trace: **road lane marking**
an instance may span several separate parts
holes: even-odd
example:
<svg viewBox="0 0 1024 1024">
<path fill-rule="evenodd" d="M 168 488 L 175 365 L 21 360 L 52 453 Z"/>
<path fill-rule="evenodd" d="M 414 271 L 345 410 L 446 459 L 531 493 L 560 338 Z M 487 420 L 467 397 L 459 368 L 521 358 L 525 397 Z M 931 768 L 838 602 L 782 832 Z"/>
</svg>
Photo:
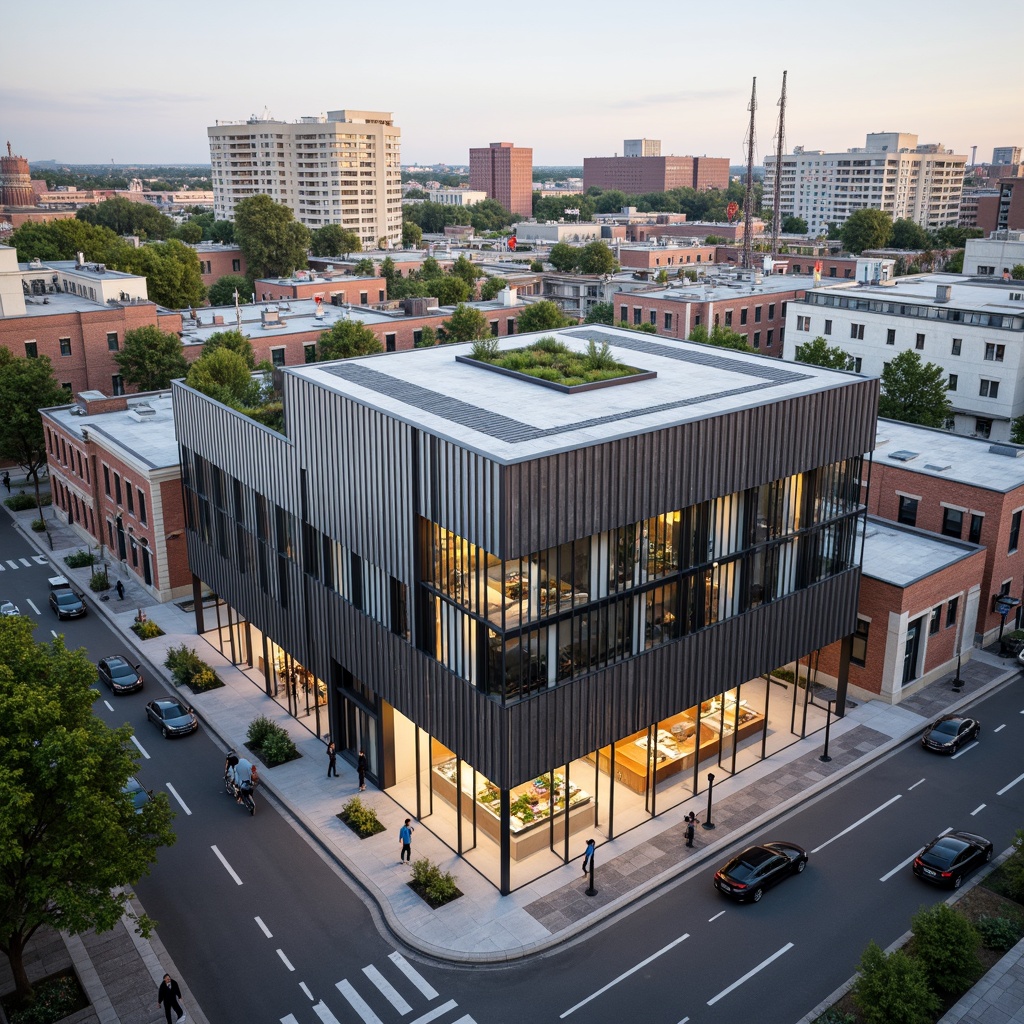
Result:
<svg viewBox="0 0 1024 1024">
<path fill-rule="evenodd" d="M 108 700 L 104 698 L 104 703 L 107 708 L 110 712 L 113 712 L 114 710 L 112 706 Z"/>
<path fill-rule="evenodd" d="M 32 568 L 32 563 L 26 558 L 20 556 L 19 560 L 24 567 Z"/>
<path fill-rule="evenodd" d="M 1001 796 L 1024 779 L 1024 773 L 1015 779 L 1002 789 L 997 792 L 997 796 Z"/>
<path fill-rule="evenodd" d="M 410 1022 L 410 1024 L 428 1024 L 451 1009 L 457 1008 L 457 1003 L 453 998 L 446 1003 L 431 1010 Z M 464 1017 L 463 1020 L 473 1020 L 470 1018 Z"/>
<path fill-rule="evenodd" d="M 282 961 L 290 972 L 294 972 L 295 969 L 285 954 L 282 949 L 278 948 L 276 951 Z"/>
<path fill-rule="evenodd" d="M 742 977 L 708 1001 L 707 1005 L 711 1006 L 729 994 L 752 977 L 765 968 L 793 947 L 793 943 L 789 942 L 775 953 L 762 962 Z"/>
<path fill-rule="evenodd" d="M 971 816 L 975 816 L 988 805 L 984 804 L 979 805 L 975 810 L 971 812 Z"/>
<path fill-rule="evenodd" d="M 215 844 L 211 848 L 226 870 L 236 883 L 239 886 L 243 884 L 240 878 L 230 865 L 226 859 L 219 850 Z"/>
<path fill-rule="evenodd" d="M 293 1014 L 288 1014 L 287 1016 L 280 1019 L 280 1024 L 298 1024 L 297 1020 Z"/>
<path fill-rule="evenodd" d="M 710 923 L 716 920 L 723 915 L 727 911 L 723 910 L 718 913 L 709 919 L 709 923 Z"/>
<path fill-rule="evenodd" d="M 1006 727 L 1005 723 L 1000 725 L 993 730 L 993 732 L 997 733 L 1002 730 Z"/>
<path fill-rule="evenodd" d="M 51 629 L 50 631 L 53 638 L 56 639 L 58 638 L 58 634 L 55 630 Z"/>
<path fill-rule="evenodd" d="M 187 815 L 191 815 L 192 813 L 189 807 L 185 803 L 181 797 L 174 788 L 172 784 L 168 782 L 165 786 L 168 790 L 175 798 Z"/>
<path fill-rule="evenodd" d="M 923 778 L 917 782 L 910 786 L 907 791 L 909 792 L 916 788 L 920 785 L 927 781 Z"/>
<path fill-rule="evenodd" d="M 832 843 L 860 826 L 901 798 L 901 794 L 898 794 L 863 817 L 839 833 L 824 842 L 809 852 L 817 853 Z"/>
<path fill-rule="evenodd" d="M 273 938 L 272 933 L 259 916 L 255 916 L 255 921 L 264 934 L 267 939 Z"/>
<path fill-rule="evenodd" d="M 14 560 L 8 559 L 7 564 L 13 569 L 17 570 L 19 567 L 17 563 Z"/>
<path fill-rule="evenodd" d="M 26 603 L 31 607 L 33 611 L 36 615 L 40 615 L 41 613 L 38 607 L 34 603 L 31 599 L 26 599 Z"/>
<path fill-rule="evenodd" d="M 305 982 L 301 982 L 300 987 L 306 996 L 312 1001 L 314 997 L 313 996 L 310 990 Z"/>
<path fill-rule="evenodd" d="M 950 760 L 954 760 L 958 758 L 964 753 L 969 751 L 978 745 L 978 740 L 975 740 L 959 751 L 952 756 Z"/>
<path fill-rule="evenodd" d="M 324 1024 L 342 1024 L 322 1001 L 313 1007 L 313 1010 Z M 298 1024 L 294 1017 L 289 1020 L 283 1019 L 281 1024 Z"/>
<path fill-rule="evenodd" d="M 597 991 L 561 1014 L 559 1019 L 563 1019 L 590 1002 L 633 974 L 642 969 L 650 963 L 682 942 L 689 938 L 689 933 L 685 933 L 644 960 L 617 977 Z"/>
<path fill-rule="evenodd" d="M 133 735 L 131 738 L 132 742 L 134 743 L 145 759 L 150 759 L 150 755 L 148 753 L 143 747 L 136 737 Z"/>
<path fill-rule="evenodd" d="M 32 561 L 37 565 L 41 565 L 43 566 L 48 565 L 48 561 L 45 556 L 37 555 L 32 556 Z"/>
<path fill-rule="evenodd" d="M 398 1012 L 403 1015 L 411 1012 L 412 1007 L 379 971 L 375 966 L 370 965 L 363 968 L 363 972 L 371 982 L 385 997 Z"/>
<path fill-rule="evenodd" d="M 901 862 L 878 880 L 884 882 L 902 870 L 908 865 L 912 863 L 923 851 L 923 846 L 907 859 Z M 939 833 L 939 836 L 943 836 L 952 831 L 951 827 L 947 827 L 943 831 Z"/>
<path fill-rule="evenodd" d="M 366 1024 L 384 1024 L 346 979 L 337 983 L 336 987 L 345 999 Z"/>
<path fill-rule="evenodd" d="M 389 955 L 389 958 L 414 986 L 429 1000 L 437 998 L 438 993 L 405 959 L 401 954 L 396 951 Z"/>
</svg>

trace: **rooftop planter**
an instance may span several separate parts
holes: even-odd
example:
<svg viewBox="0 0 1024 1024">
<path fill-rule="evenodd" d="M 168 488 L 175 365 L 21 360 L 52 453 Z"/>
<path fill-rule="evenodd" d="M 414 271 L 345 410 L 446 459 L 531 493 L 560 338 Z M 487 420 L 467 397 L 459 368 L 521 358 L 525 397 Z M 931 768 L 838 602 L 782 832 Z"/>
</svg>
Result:
<svg viewBox="0 0 1024 1024">
<path fill-rule="evenodd" d="M 619 363 L 612 357 L 607 342 L 600 347 L 591 340 L 585 352 L 579 352 L 550 337 L 544 337 L 530 346 L 508 350 L 499 349 L 496 338 L 475 342 L 469 356 L 456 356 L 456 361 L 486 369 L 493 372 L 569 394 L 594 390 L 656 378 L 657 373 Z"/>
</svg>

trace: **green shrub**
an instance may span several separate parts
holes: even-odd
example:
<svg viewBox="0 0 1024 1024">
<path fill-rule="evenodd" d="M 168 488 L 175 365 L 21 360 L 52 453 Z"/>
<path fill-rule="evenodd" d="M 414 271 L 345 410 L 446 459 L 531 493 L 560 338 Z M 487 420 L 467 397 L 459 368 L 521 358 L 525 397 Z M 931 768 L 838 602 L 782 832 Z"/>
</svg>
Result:
<svg viewBox="0 0 1024 1024">
<path fill-rule="evenodd" d="M 439 867 L 426 858 L 421 858 L 412 863 L 413 878 L 412 885 L 434 906 L 439 906 L 451 901 L 462 895 L 456 884 L 454 879 L 450 872 L 442 872 Z"/>
<path fill-rule="evenodd" d="M 1012 853 L 1001 866 L 998 873 L 999 879 L 1000 892 L 1017 902 L 1024 903 L 1024 829 L 1018 829 L 1015 834 Z"/>
<path fill-rule="evenodd" d="M 251 721 L 247 731 L 247 742 L 256 747 L 262 747 L 277 726 L 267 716 L 261 715 Z"/>
<path fill-rule="evenodd" d="M 80 550 L 72 554 L 64 557 L 65 564 L 70 568 L 81 568 L 91 566 L 95 563 L 95 557 L 90 551 Z"/>
<path fill-rule="evenodd" d="M 285 763 L 298 757 L 298 752 L 293 741 L 283 728 L 275 725 L 275 731 L 265 741 L 260 749 L 261 758 L 270 768 Z"/>
<path fill-rule="evenodd" d="M 36 499 L 34 495 L 23 492 L 9 497 L 4 500 L 5 505 L 13 511 L 28 511 L 37 507 Z M 52 500 L 50 495 L 41 495 L 40 506 L 45 507 L 50 506 Z"/>
<path fill-rule="evenodd" d="M 177 647 L 173 647 L 168 650 L 164 665 L 170 669 L 176 686 L 191 685 L 193 677 L 203 669 L 208 667 L 198 656 L 194 650 L 183 643 Z"/>
<path fill-rule="evenodd" d="M 380 821 L 374 808 L 363 803 L 359 797 L 353 797 L 344 804 L 337 817 L 347 825 L 363 839 L 387 830 Z"/>
<path fill-rule="evenodd" d="M 164 631 L 152 620 L 144 620 L 146 621 L 133 623 L 131 627 L 134 633 L 142 639 L 152 639 L 164 635 Z"/>
<path fill-rule="evenodd" d="M 497 357 L 499 350 L 497 338 L 490 337 L 486 339 L 478 340 L 473 343 L 470 354 L 473 359 L 484 361 L 490 361 Z"/>
<path fill-rule="evenodd" d="M 95 592 L 104 591 L 110 589 L 109 577 L 105 568 L 95 572 L 91 576 L 89 585 L 91 590 Z"/>
<path fill-rule="evenodd" d="M 35 532 L 44 532 L 47 528 L 44 519 L 34 519 L 31 523 L 31 529 Z"/>
<path fill-rule="evenodd" d="M 941 1006 L 940 998 L 930 990 L 924 966 L 900 949 L 887 956 L 873 940 L 863 954 L 859 966 L 860 976 L 854 984 L 852 995 L 867 1024 L 931 1024 Z"/>
<path fill-rule="evenodd" d="M 913 953 L 924 969 L 932 990 L 945 997 L 957 997 L 967 990 L 982 973 L 982 966 L 976 953 L 981 939 L 969 920 L 945 903 L 938 903 L 931 907 L 923 908 L 912 918 Z"/>
<path fill-rule="evenodd" d="M 88 1005 L 77 980 L 70 971 L 58 976 L 45 979 L 35 984 L 32 1004 L 10 1011 L 9 1018 L 10 1024 L 50 1024 L 63 1019 Z"/>
<path fill-rule="evenodd" d="M 190 686 L 194 693 L 201 693 L 213 689 L 218 688 L 224 685 L 212 668 L 204 664 L 198 671 L 194 673 L 188 685 Z"/>
<path fill-rule="evenodd" d="M 1003 917 L 995 918 L 983 917 L 978 922 L 976 927 L 984 946 L 988 949 L 1003 952 L 1009 951 L 1024 935 L 1024 924 L 1019 920 Z"/>
<path fill-rule="evenodd" d="M 853 1015 L 845 1013 L 834 1006 L 816 1018 L 811 1024 L 857 1024 L 856 1018 Z"/>
</svg>

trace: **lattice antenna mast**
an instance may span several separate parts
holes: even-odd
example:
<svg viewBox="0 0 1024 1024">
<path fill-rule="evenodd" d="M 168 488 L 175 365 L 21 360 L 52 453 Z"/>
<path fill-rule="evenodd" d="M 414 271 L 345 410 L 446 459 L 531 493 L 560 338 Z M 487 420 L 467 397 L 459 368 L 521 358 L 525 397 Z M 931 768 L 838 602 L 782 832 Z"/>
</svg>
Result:
<svg viewBox="0 0 1024 1024">
<path fill-rule="evenodd" d="M 784 152 L 786 92 L 787 74 L 785 70 L 783 74 L 781 97 L 778 102 L 779 114 L 776 137 L 776 160 L 774 176 L 772 234 L 770 251 L 772 256 L 777 255 L 779 250 L 779 238 L 781 231 L 781 189 L 783 156 Z"/>
<path fill-rule="evenodd" d="M 753 209 L 753 170 L 755 139 L 755 115 L 757 106 L 756 97 L 756 76 L 753 80 L 751 98 L 748 108 L 750 112 L 750 118 L 746 141 L 747 149 L 747 165 L 746 188 L 744 200 L 744 234 L 742 264 L 743 268 L 750 269 L 752 265 L 752 231 Z"/>
</svg>

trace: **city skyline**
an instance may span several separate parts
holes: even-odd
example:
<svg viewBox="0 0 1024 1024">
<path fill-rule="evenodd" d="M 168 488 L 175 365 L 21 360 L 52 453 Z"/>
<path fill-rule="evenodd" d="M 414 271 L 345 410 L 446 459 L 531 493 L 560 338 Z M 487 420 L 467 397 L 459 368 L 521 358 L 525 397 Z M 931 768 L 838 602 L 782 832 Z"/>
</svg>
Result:
<svg viewBox="0 0 1024 1024">
<path fill-rule="evenodd" d="M 259 0 L 239 12 L 183 0 L 171 25 L 82 21 L 73 33 L 49 33 L 44 76 L 36 47 L 11 48 L 0 76 L 3 141 L 30 160 L 72 163 L 209 163 L 206 126 L 270 113 L 285 122 L 339 108 L 391 110 L 402 133 L 402 163 L 467 163 L 469 147 L 502 139 L 533 148 L 535 165 L 580 165 L 585 157 L 621 153 L 623 138 L 661 138 L 663 154 L 720 156 L 742 164 L 751 78 L 757 76 L 758 96 L 756 163 L 773 150 L 782 72 L 788 70 L 786 146 L 831 151 L 862 145 L 867 132 L 904 131 L 968 156 L 976 145 L 979 163 L 990 158 L 993 147 L 1024 143 L 1024 126 L 1009 90 L 993 89 L 991 76 L 970 74 L 970 55 L 989 49 L 992 25 L 999 25 L 1000 49 L 1012 54 L 1024 43 L 1024 21 L 1014 0 L 995 0 L 982 17 L 964 22 L 961 6 L 940 0 L 924 16 L 906 0 L 887 5 L 884 24 L 843 11 L 786 3 L 767 21 L 763 5 L 741 0 L 728 7 L 729 20 L 659 2 L 646 8 L 633 37 L 613 35 L 621 7 L 571 1 L 546 12 L 535 42 L 520 34 L 497 37 L 467 3 L 450 4 L 443 26 L 406 0 L 390 5 L 387 14 L 396 28 L 376 36 L 340 33 L 349 12 L 344 5 L 320 15 L 313 28 L 298 22 L 280 32 L 281 9 Z M 29 38 L 40 31 L 24 6 L 7 14 L 8 39 Z M 627 43 L 620 56 L 608 49 L 607 38 Z M 53 7 L 56 14 L 81 10 L 60 0 Z M 101 60 L 105 48 L 113 49 L 117 59 Z M 680 45 L 663 53 L 668 38 Z"/>
</svg>

